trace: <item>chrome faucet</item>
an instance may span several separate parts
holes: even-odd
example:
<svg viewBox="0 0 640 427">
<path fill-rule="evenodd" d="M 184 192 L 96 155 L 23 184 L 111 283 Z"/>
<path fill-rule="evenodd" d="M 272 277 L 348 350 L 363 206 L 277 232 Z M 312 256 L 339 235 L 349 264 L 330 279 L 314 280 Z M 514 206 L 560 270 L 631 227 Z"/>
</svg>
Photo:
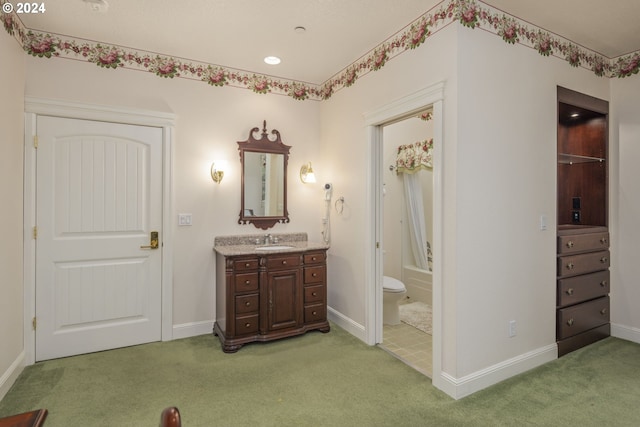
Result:
<svg viewBox="0 0 640 427">
<path fill-rule="evenodd" d="M 271 244 L 272 242 L 272 238 L 271 234 L 266 234 L 264 237 L 264 244 L 267 245 Z"/>
</svg>

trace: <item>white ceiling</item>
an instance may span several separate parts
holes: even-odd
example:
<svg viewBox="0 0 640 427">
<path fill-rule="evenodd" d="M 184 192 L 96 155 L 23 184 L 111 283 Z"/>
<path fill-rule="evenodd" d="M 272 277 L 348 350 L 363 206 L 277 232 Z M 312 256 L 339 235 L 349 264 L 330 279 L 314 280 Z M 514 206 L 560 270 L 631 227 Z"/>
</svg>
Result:
<svg viewBox="0 0 640 427">
<path fill-rule="evenodd" d="M 107 0 L 109 6 L 106 13 L 93 11 L 83 0 L 59 0 L 45 3 L 47 11 L 42 14 L 19 15 L 26 28 L 132 48 L 284 78 L 318 84 L 322 83 L 438 4 L 439 0 Z M 639 0 L 486 0 L 488 4 L 611 58 L 640 49 Z M 270 66 L 263 63 L 263 57 L 275 54 L 283 59 L 279 66 Z M 299 25 L 307 30 L 301 34 L 293 29 Z"/>
</svg>

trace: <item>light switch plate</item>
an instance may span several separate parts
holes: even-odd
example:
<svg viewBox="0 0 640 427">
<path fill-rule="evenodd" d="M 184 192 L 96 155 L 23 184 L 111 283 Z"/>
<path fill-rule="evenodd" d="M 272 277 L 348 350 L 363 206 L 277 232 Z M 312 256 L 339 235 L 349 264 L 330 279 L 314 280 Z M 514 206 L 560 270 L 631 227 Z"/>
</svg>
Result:
<svg viewBox="0 0 640 427">
<path fill-rule="evenodd" d="M 184 214 L 178 214 L 178 225 L 181 226 L 191 226 L 192 224 L 192 214 L 188 213 Z"/>
</svg>

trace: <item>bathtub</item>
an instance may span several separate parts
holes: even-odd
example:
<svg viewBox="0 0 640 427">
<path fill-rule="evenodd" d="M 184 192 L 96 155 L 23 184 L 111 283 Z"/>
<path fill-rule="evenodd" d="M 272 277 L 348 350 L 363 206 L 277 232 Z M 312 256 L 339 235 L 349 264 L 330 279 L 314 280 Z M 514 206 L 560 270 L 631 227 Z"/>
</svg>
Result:
<svg viewBox="0 0 640 427">
<path fill-rule="evenodd" d="M 403 282 L 407 290 L 407 296 L 410 302 L 415 302 L 419 301 L 432 306 L 432 272 L 430 271 L 424 270 L 412 265 L 405 265 L 403 268 Z"/>
</svg>

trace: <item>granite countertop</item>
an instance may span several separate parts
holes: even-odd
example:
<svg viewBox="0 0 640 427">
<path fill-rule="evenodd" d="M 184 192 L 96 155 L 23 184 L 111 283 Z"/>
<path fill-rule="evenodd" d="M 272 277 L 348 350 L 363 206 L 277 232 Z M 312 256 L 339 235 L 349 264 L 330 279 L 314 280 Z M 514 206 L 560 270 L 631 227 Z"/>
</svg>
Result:
<svg viewBox="0 0 640 427">
<path fill-rule="evenodd" d="M 214 239 L 214 250 L 218 253 L 224 256 L 250 255 L 263 254 L 285 253 L 316 250 L 325 250 L 330 248 L 329 244 L 313 242 L 308 242 L 306 233 L 290 233 L 286 234 L 264 233 L 269 234 L 274 238 L 277 238 L 277 243 L 266 244 L 256 244 L 257 238 L 260 242 L 264 242 L 264 234 L 254 235 L 219 236 Z M 274 246 L 274 249 L 263 250 L 259 248 L 269 248 Z"/>
</svg>

